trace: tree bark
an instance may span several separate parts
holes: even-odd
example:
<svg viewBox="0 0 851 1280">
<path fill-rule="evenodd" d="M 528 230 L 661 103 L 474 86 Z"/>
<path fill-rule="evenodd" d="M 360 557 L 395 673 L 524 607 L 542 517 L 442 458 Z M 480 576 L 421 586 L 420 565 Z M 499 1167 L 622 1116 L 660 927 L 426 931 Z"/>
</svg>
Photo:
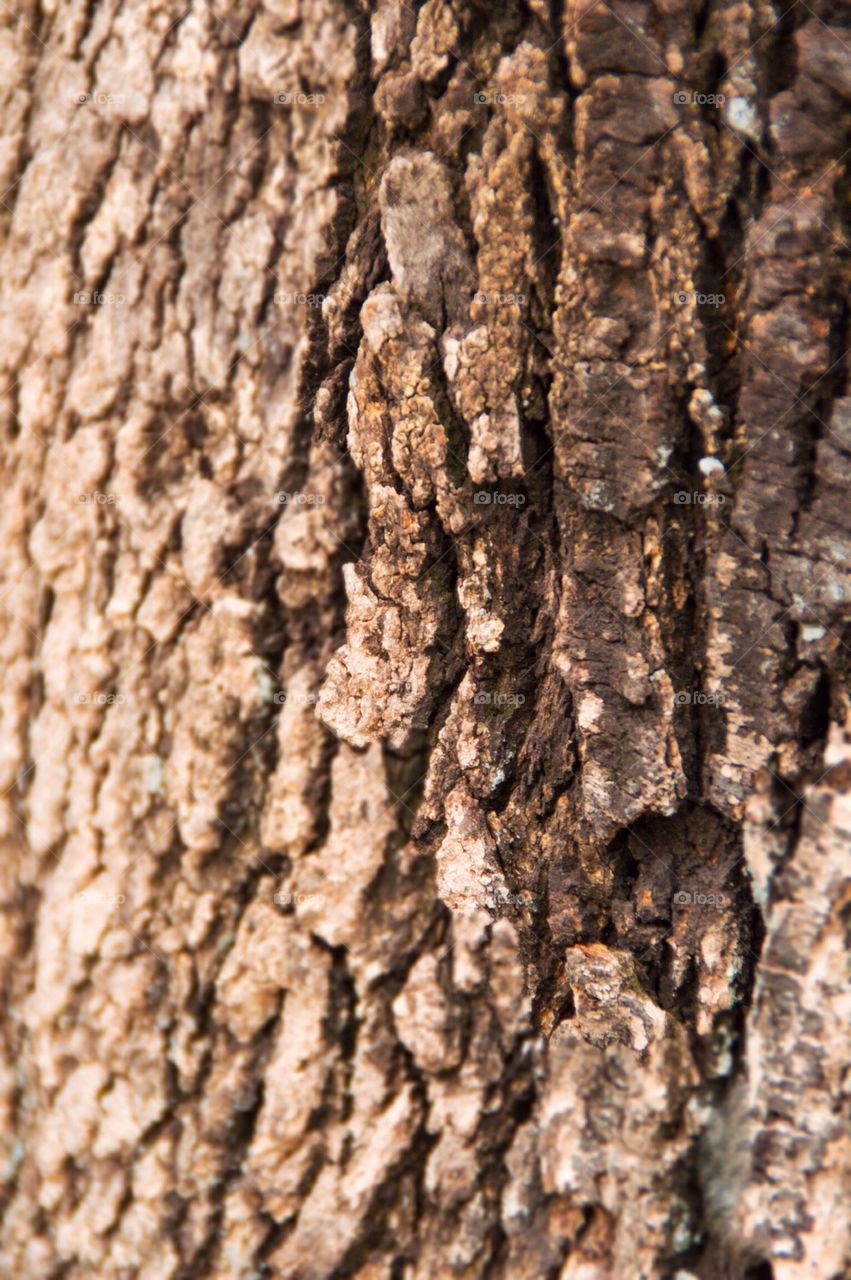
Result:
<svg viewBox="0 0 851 1280">
<path fill-rule="evenodd" d="M 841 1280 L 851 1275 L 847 843 L 851 835 L 851 399 L 846 392 L 851 21 L 840 3 L 612 0 L 487 5 L 477 0 L 301 0 L 18 4 L 0 15 L 3 56 L 2 572 L 2 1210 L 0 1276 L 40 1280 L 427 1280 L 448 1277 L 548 1280 Z"/>
</svg>

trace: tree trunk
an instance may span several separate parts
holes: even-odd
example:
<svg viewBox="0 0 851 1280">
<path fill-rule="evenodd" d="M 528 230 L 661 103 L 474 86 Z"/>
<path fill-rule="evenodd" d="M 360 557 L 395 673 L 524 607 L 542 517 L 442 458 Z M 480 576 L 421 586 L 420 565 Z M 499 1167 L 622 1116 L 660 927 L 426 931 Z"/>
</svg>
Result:
<svg viewBox="0 0 851 1280">
<path fill-rule="evenodd" d="M 2 635 L 3 1167 L 0 1276 L 28 1280 L 419 1280 L 490 1277 L 506 1280 L 841 1280 L 851 1275 L 847 842 L 851 836 L 851 396 L 846 395 L 847 161 L 851 68 L 849 11 L 833 1 L 567 0 L 566 5 L 337 0 L 35 5 L 3 6 L 4 113 Z"/>
</svg>

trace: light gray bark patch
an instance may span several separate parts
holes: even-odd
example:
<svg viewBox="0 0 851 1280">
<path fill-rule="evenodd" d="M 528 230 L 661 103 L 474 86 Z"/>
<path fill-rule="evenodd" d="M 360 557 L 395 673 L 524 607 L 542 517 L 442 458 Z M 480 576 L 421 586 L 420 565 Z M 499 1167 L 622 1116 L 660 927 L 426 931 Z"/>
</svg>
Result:
<svg viewBox="0 0 851 1280">
<path fill-rule="evenodd" d="M 406 305 L 419 311 L 435 327 L 442 328 L 444 319 L 451 321 L 465 314 L 473 287 L 473 274 L 463 234 L 459 226 L 447 169 L 432 153 L 393 156 L 383 176 L 380 191 L 382 223 L 394 285 Z"/>
</svg>

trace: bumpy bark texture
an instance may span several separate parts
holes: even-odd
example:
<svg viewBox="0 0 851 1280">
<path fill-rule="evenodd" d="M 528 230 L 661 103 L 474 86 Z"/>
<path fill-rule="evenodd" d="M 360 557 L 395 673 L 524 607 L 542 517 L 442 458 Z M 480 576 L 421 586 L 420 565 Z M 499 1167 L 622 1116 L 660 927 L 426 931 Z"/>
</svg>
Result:
<svg viewBox="0 0 851 1280">
<path fill-rule="evenodd" d="M 407 0 L 126 0 L 37 4 L 2 5 L 2 338 L 4 497 L 0 511 L 3 1060 L 1 1276 L 37 1280 L 428 1280 L 445 1277 L 551 1280 L 839 1280 L 850 1275 L 847 842 L 851 839 L 851 397 L 846 393 L 851 17 L 835 0 L 568 0 L 562 3 Z"/>
</svg>

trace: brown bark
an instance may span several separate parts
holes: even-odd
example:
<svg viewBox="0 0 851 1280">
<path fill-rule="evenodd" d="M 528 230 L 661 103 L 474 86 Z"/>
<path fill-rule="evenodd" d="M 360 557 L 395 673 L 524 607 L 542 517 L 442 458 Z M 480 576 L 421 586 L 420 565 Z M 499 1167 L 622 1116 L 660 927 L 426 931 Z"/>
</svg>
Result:
<svg viewBox="0 0 851 1280">
<path fill-rule="evenodd" d="M 851 403 L 846 390 L 851 22 L 838 2 L 570 0 L 564 5 L 335 0 L 89 5 L 3 6 L 3 309 L 2 698 L 2 1277 L 126 1280 L 425 1280 L 434 1276 L 546 1280 L 841 1280 L 851 1274 L 848 1119 L 851 550 Z"/>
</svg>

